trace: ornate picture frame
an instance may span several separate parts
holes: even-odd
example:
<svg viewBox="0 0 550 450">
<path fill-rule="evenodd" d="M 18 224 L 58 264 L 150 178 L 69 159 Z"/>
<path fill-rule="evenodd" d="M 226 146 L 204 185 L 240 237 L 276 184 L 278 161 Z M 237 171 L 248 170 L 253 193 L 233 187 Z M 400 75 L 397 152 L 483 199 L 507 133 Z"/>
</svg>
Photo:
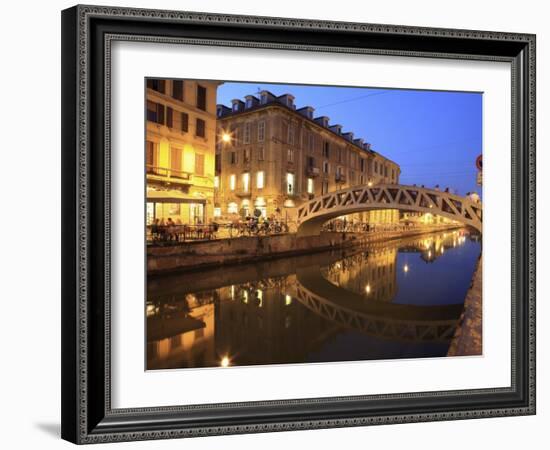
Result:
<svg viewBox="0 0 550 450">
<path fill-rule="evenodd" d="M 62 438 L 78 444 L 338 427 L 535 414 L 535 36 L 528 34 L 427 28 L 387 25 L 121 8 L 81 5 L 62 11 Z M 111 354 L 111 293 L 111 205 L 110 201 L 111 165 L 110 121 L 111 81 L 111 46 L 116 40 L 175 44 L 183 42 L 201 45 L 362 54 L 507 62 L 511 64 L 512 192 L 512 294 L 511 385 L 506 387 L 410 393 L 287 399 L 283 400 L 118 409 L 112 407 L 111 396 L 113 363 Z"/>
</svg>

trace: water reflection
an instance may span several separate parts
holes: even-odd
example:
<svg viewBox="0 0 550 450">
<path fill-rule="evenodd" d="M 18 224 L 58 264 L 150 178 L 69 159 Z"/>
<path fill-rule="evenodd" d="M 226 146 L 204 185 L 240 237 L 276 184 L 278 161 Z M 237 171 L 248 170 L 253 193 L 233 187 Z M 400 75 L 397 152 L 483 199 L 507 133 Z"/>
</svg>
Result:
<svg viewBox="0 0 550 450">
<path fill-rule="evenodd" d="M 346 251 L 330 252 L 175 276 L 148 279 L 147 328 L 147 369 L 338 361 L 389 358 L 407 358 L 445 355 L 463 308 L 463 303 L 481 246 L 462 230 L 370 245 Z"/>
</svg>

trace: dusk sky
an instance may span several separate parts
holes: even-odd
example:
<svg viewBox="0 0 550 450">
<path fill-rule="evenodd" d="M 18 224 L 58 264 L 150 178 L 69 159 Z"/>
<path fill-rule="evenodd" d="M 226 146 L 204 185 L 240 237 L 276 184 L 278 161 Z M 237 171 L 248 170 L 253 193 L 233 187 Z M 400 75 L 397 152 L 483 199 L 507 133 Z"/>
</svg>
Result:
<svg viewBox="0 0 550 450">
<path fill-rule="evenodd" d="M 233 98 L 244 100 L 244 95 L 255 94 L 264 89 L 276 95 L 287 93 L 294 95 L 297 108 L 309 105 L 315 108 L 314 117 L 325 115 L 330 118 L 330 124 L 342 124 L 342 132 L 353 131 L 355 138 L 362 138 L 371 143 L 374 150 L 401 165 L 400 183 L 423 185 L 433 187 L 438 183 L 443 190 L 447 187 L 457 190 L 460 195 L 472 191 L 481 192 L 476 183 L 477 171 L 475 165 L 476 157 L 482 152 L 482 94 L 474 93 L 335 87 L 254 83 L 226 83 L 219 86 L 217 102 L 230 106 Z"/>
</svg>

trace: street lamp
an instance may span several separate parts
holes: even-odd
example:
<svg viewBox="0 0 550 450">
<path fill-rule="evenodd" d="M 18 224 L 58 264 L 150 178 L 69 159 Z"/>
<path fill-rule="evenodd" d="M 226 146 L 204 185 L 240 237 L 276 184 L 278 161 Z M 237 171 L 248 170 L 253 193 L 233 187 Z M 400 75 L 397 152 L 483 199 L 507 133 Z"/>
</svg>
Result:
<svg viewBox="0 0 550 450">
<path fill-rule="evenodd" d="M 221 139 L 222 137 L 222 141 L 226 143 L 230 143 L 231 141 L 231 135 L 228 133 L 223 133 Z"/>
</svg>

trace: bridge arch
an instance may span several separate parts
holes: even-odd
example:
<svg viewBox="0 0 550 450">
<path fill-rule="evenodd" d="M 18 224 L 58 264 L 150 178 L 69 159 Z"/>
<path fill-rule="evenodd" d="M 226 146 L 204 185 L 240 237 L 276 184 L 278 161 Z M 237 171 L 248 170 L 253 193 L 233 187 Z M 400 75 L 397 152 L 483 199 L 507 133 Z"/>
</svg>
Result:
<svg viewBox="0 0 550 450">
<path fill-rule="evenodd" d="M 364 297 L 335 285 L 322 276 L 319 265 L 298 268 L 296 272 L 296 297 L 298 301 L 318 315 L 347 328 L 355 329 L 365 334 L 376 337 L 404 342 L 450 342 L 454 334 L 462 312 L 464 308 L 463 304 L 437 305 L 420 306 L 399 304 L 376 301 L 365 301 Z"/>
<path fill-rule="evenodd" d="M 344 215 L 371 210 L 384 209 L 395 209 L 404 211 L 436 214 L 462 223 L 482 232 L 482 205 L 467 197 L 463 197 L 446 192 L 413 186 L 383 184 L 374 186 L 357 186 L 333 192 L 314 198 L 303 204 L 298 208 L 298 236 L 318 235 L 323 224 L 329 220 Z"/>
</svg>

